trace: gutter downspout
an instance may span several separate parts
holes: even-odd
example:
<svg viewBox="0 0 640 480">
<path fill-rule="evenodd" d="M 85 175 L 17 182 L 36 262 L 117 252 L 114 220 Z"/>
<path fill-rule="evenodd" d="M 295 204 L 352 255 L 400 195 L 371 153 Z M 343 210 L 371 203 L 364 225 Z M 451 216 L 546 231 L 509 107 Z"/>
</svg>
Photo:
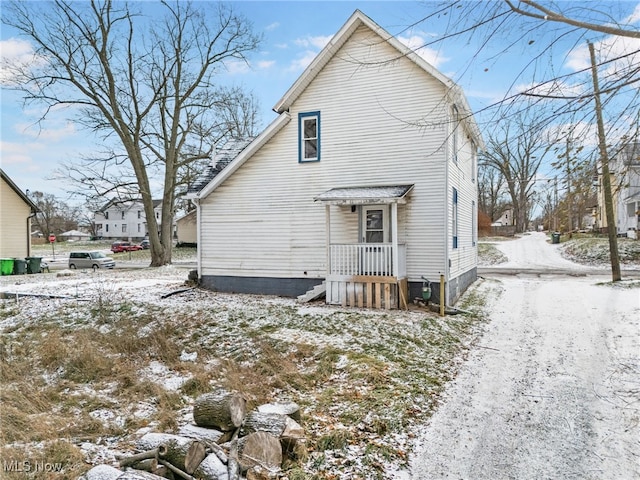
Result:
<svg viewBox="0 0 640 480">
<path fill-rule="evenodd" d="M 31 255 L 31 218 L 34 218 L 36 216 L 36 212 L 33 212 L 27 217 L 26 222 L 27 244 L 27 257 L 30 257 Z"/>
<path fill-rule="evenodd" d="M 451 150 L 451 140 L 455 130 L 455 126 L 450 110 L 447 113 L 448 122 L 446 147 L 445 152 L 445 172 L 444 193 L 443 197 L 445 201 L 444 205 L 445 211 L 444 219 L 446 219 L 445 223 L 444 234 L 445 256 L 443 269 L 445 282 L 444 293 L 444 307 L 447 303 L 450 273 L 449 269 L 450 261 L 449 251 L 450 245 L 450 223 L 452 219 L 450 217 L 451 210 L 449 205 L 451 189 L 449 171 L 449 167 L 453 152 Z"/>
<path fill-rule="evenodd" d="M 196 244 L 197 252 L 197 266 L 198 282 L 199 284 L 202 276 L 202 268 L 201 266 L 202 262 L 201 223 L 201 210 L 200 197 L 192 199 L 196 206 L 196 234 L 197 246 Z"/>
</svg>

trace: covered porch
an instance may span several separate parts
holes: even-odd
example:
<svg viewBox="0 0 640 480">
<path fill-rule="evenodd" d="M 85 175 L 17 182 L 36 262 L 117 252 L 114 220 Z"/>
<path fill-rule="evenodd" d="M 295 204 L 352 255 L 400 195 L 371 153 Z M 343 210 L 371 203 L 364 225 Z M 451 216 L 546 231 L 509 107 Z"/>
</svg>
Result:
<svg viewBox="0 0 640 480">
<path fill-rule="evenodd" d="M 331 189 L 314 199 L 325 204 L 326 250 L 326 295 L 327 303 L 345 306 L 392 309 L 407 307 L 406 245 L 399 241 L 398 216 L 400 206 L 405 204 L 413 185 L 343 187 Z M 334 206 L 349 208 L 351 213 L 358 214 L 344 227 L 353 230 L 354 242 L 334 241 L 334 237 L 346 238 L 344 232 L 332 232 L 332 210 Z"/>
</svg>

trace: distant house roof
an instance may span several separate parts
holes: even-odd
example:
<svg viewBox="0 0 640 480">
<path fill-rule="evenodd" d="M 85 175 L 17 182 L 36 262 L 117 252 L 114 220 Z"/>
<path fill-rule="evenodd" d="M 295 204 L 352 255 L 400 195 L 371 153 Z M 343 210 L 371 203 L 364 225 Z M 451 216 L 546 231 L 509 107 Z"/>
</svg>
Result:
<svg viewBox="0 0 640 480">
<path fill-rule="evenodd" d="M 60 234 L 60 237 L 90 237 L 91 235 L 87 233 L 76 230 L 71 230 Z"/>
<path fill-rule="evenodd" d="M 38 213 L 38 208 L 27 196 L 11 179 L 1 168 L 0 170 L 0 176 L 10 187 L 25 203 L 29 205 L 33 213 Z"/>
<path fill-rule="evenodd" d="M 187 193 L 196 193 L 200 191 L 228 165 L 253 141 L 255 137 L 246 137 L 248 138 L 235 139 L 228 141 L 222 146 L 216 149 L 216 152 L 210 165 L 205 170 L 192 184 L 188 186 Z"/>
<path fill-rule="evenodd" d="M 125 204 L 132 203 L 142 203 L 142 199 L 120 199 L 112 198 L 105 204 L 96 211 L 99 212 L 103 212 L 112 206 Z M 162 199 L 154 199 L 153 202 L 153 208 L 156 208 L 163 203 Z"/>
<path fill-rule="evenodd" d="M 370 186 L 348 187 L 340 187 L 331 189 L 317 196 L 314 200 L 334 204 L 356 205 L 373 204 L 396 203 L 404 203 L 404 198 L 412 189 L 414 185 L 394 185 L 392 186 Z"/>
</svg>

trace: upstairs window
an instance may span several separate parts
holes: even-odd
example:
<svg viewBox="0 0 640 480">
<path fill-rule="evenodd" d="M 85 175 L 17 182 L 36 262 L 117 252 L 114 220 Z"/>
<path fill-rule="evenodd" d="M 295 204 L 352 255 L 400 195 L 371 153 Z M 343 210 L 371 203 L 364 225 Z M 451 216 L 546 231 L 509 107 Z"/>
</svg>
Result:
<svg viewBox="0 0 640 480">
<path fill-rule="evenodd" d="M 123 210 L 121 213 L 121 219 L 125 219 L 125 213 Z"/>
<path fill-rule="evenodd" d="M 320 161 L 320 111 L 315 112 L 299 113 L 299 163 Z"/>
<path fill-rule="evenodd" d="M 108 220 L 109 218 L 109 212 L 107 211 L 105 211 L 104 214 L 105 219 Z"/>
<path fill-rule="evenodd" d="M 458 152 L 459 144 L 458 146 L 459 114 L 458 109 L 456 105 L 453 105 L 452 110 L 452 157 L 455 163 L 458 161 Z"/>
</svg>

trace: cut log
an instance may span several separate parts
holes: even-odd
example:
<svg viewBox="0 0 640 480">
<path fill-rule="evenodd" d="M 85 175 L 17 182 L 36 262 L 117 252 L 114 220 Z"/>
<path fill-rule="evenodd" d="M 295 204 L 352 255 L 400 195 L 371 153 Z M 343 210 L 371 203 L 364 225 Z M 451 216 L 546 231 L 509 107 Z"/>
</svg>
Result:
<svg viewBox="0 0 640 480">
<path fill-rule="evenodd" d="M 129 470 L 119 475 L 116 480 L 167 480 L 163 477 L 159 476 L 152 473 L 138 470 Z"/>
<path fill-rule="evenodd" d="M 179 469 L 190 474 L 196 469 L 199 464 L 206 456 L 206 445 L 200 441 L 176 435 L 156 433 L 147 433 L 137 441 L 138 448 L 150 450 L 157 450 L 159 458 L 164 459 Z"/>
<path fill-rule="evenodd" d="M 220 438 L 223 437 L 224 433 L 220 431 L 215 429 L 196 426 L 197 425 L 188 424 L 181 427 L 178 432 L 179 435 L 190 438 L 203 441 L 209 441 L 219 443 Z"/>
<path fill-rule="evenodd" d="M 221 461 L 219 457 L 215 453 L 211 453 L 203 460 L 195 471 L 193 476 L 201 480 L 228 480 L 228 472 L 227 465 Z"/>
<path fill-rule="evenodd" d="M 123 473 L 123 471 L 108 465 L 97 465 L 88 471 L 77 480 L 116 480 Z"/>
<path fill-rule="evenodd" d="M 253 411 L 247 415 L 240 432 L 241 436 L 245 436 L 251 433 L 258 432 L 266 432 L 278 438 L 283 438 L 296 440 L 300 439 L 304 439 L 304 430 L 299 424 L 287 415 L 275 413 L 262 413 L 258 411 Z"/>
<path fill-rule="evenodd" d="M 186 439 L 186 442 L 174 440 L 168 441 L 158 448 L 159 453 L 159 457 L 179 469 L 191 475 L 197 468 L 207 455 L 205 444 L 196 440 Z"/>
<path fill-rule="evenodd" d="M 158 450 L 159 449 L 155 448 L 150 450 L 133 455 L 125 457 L 118 457 L 120 467 L 132 466 L 135 464 L 148 459 L 156 459 L 158 455 Z"/>
<path fill-rule="evenodd" d="M 286 415 L 290 417 L 295 421 L 301 425 L 301 414 L 299 405 L 294 402 L 277 402 L 262 405 L 257 408 L 258 411 L 262 413 L 276 413 Z"/>
<path fill-rule="evenodd" d="M 239 393 L 231 393 L 221 389 L 220 391 L 204 394 L 197 398 L 194 403 L 193 414 L 195 424 L 201 427 L 215 428 L 224 432 L 233 430 L 241 426 L 246 414 L 246 401 Z"/>
<path fill-rule="evenodd" d="M 261 431 L 248 434 L 238 440 L 238 461 L 242 470 L 245 471 L 256 465 L 260 465 L 270 470 L 281 467 L 283 458 L 282 449 L 280 442 L 278 438 L 266 432 Z"/>
</svg>

